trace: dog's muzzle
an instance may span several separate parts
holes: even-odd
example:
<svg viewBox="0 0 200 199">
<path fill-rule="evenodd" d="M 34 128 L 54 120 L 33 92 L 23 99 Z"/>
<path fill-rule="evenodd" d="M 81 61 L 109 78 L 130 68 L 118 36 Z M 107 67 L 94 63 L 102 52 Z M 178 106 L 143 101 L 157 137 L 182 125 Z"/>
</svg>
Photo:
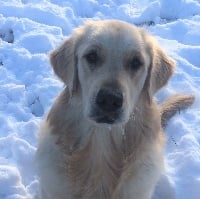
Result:
<svg viewBox="0 0 200 199">
<path fill-rule="evenodd" d="M 95 103 L 94 110 L 92 116 L 93 119 L 98 123 L 103 123 L 112 124 L 116 122 L 116 121 L 120 119 L 122 107 L 123 105 L 123 97 L 122 92 L 118 89 L 114 89 L 111 87 L 104 87 L 106 88 L 101 88 L 98 92 L 95 99 Z"/>
</svg>

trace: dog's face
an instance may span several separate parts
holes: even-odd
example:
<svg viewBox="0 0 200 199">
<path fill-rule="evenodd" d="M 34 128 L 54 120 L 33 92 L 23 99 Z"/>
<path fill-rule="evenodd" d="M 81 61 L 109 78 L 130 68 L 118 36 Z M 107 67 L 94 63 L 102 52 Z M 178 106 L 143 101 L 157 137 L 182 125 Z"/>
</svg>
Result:
<svg viewBox="0 0 200 199">
<path fill-rule="evenodd" d="M 137 101 L 145 82 L 148 71 L 148 67 L 150 64 L 150 55 L 148 55 L 147 50 L 137 29 L 132 27 L 128 30 L 120 24 L 115 24 L 112 26 L 107 28 L 98 26 L 91 29 L 77 50 L 78 74 L 79 79 L 82 91 L 84 110 L 86 116 L 99 123 L 109 123 L 109 124 L 127 121 L 134 106 Z"/>
<path fill-rule="evenodd" d="M 98 123 L 105 123 L 110 124 L 123 123 L 127 122 L 141 94 L 145 93 L 147 97 L 147 101 L 151 101 L 153 94 L 165 84 L 172 73 L 174 62 L 166 56 L 151 37 L 143 30 L 124 22 L 113 21 L 92 22 L 80 28 L 59 48 L 51 54 L 51 61 L 55 72 L 64 82 L 70 86 L 71 91 L 75 93 L 79 88 L 81 92 L 84 116 Z"/>
</svg>

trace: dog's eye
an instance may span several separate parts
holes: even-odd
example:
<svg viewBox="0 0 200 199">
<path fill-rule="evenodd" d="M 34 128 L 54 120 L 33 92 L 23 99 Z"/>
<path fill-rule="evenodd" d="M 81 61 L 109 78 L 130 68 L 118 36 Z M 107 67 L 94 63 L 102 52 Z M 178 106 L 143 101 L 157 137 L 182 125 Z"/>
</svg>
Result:
<svg viewBox="0 0 200 199">
<path fill-rule="evenodd" d="M 91 51 L 87 54 L 86 53 L 85 57 L 88 63 L 92 64 L 96 64 L 99 58 L 97 52 L 93 50 Z"/>
<path fill-rule="evenodd" d="M 132 70 L 137 71 L 143 64 L 142 59 L 141 61 L 140 57 L 137 56 L 135 57 L 131 60 L 129 64 Z"/>
</svg>

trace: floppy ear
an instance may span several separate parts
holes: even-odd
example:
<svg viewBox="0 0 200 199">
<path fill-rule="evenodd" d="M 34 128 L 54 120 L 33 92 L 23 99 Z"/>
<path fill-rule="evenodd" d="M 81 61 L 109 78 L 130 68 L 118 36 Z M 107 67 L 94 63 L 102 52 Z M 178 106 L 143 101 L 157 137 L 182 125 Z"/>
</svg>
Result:
<svg viewBox="0 0 200 199">
<path fill-rule="evenodd" d="M 151 62 L 147 78 L 145 84 L 146 90 L 147 88 L 149 101 L 150 103 L 154 94 L 166 84 L 173 73 L 174 71 L 175 65 L 175 61 L 166 55 L 164 51 L 158 46 L 154 46 L 151 50 Z"/>
<path fill-rule="evenodd" d="M 75 54 L 75 41 L 73 37 L 71 37 L 68 39 L 56 49 L 50 53 L 50 61 L 54 71 L 57 76 L 69 87 L 70 93 L 71 94 L 72 94 L 77 90 L 78 86 L 78 81 L 77 66 Z"/>
</svg>

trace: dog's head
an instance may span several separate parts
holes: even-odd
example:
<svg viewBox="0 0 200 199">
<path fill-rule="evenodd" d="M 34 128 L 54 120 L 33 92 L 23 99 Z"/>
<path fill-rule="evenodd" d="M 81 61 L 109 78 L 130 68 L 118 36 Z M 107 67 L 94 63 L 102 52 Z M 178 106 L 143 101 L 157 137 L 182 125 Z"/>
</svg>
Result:
<svg viewBox="0 0 200 199">
<path fill-rule="evenodd" d="M 110 20 L 102 21 L 90 22 L 76 30 L 73 35 L 66 40 L 62 45 L 51 53 L 50 57 L 51 63 L 56 74 L 64 83 L 68 85 L 72 95 L 76 95 L 77 92 L 81 93 L 84 112 L 84 116 L 98 123 L 104 123 L 111 124 L 127 122 L 141 94 L 145 94 L 148 102 L 150 103 L 153 96 L 158 90 L 166 84 L 173 71 L 174 65 L 174 61 L 168 57 L 149 34 L 142 29 L 121 21 Z"/>
</svg>

